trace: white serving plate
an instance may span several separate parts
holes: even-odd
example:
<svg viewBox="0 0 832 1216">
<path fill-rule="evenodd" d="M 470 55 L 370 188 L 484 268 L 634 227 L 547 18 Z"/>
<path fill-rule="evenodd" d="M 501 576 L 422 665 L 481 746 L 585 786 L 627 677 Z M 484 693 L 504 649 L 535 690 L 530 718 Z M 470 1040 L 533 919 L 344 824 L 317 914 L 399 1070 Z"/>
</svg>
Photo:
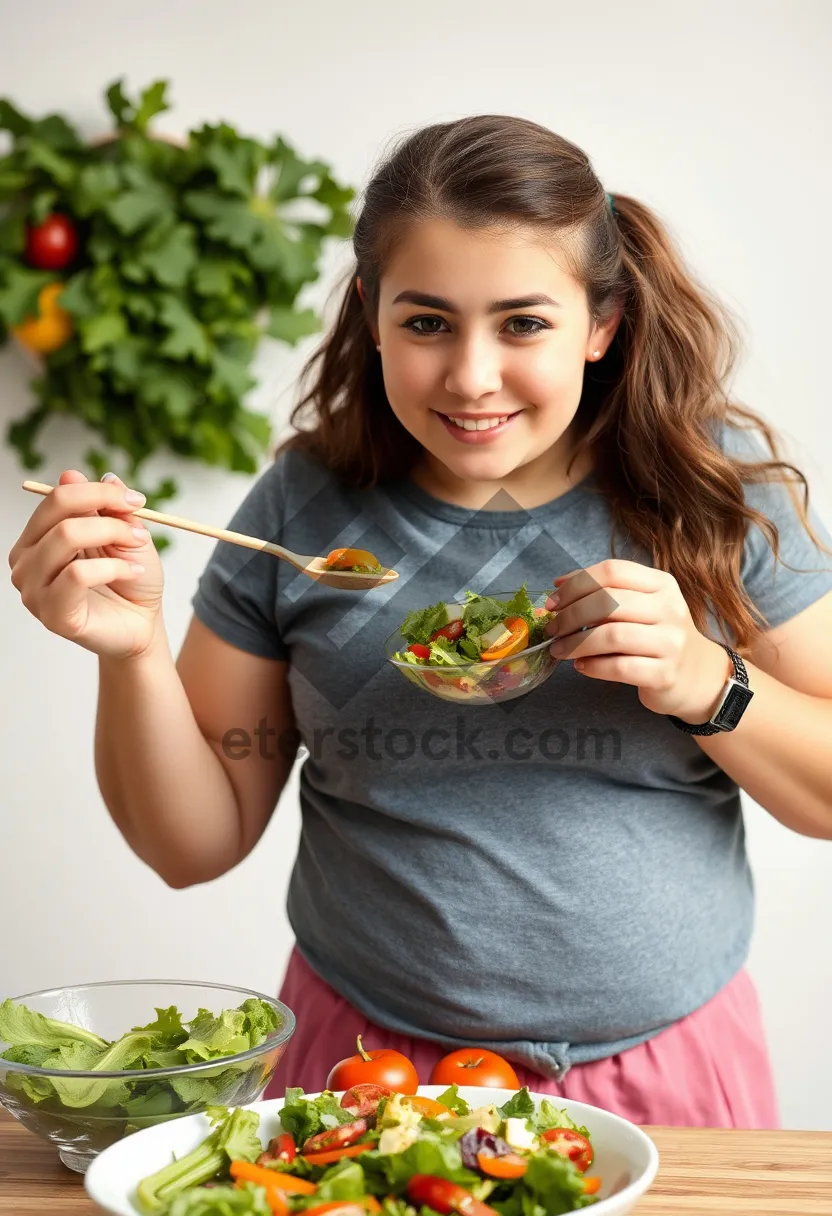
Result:
<svg viewBox="0 0 832 1216">
<path fill-rule="evenodd" d="M 596 1154 L 590 1173 L 602 1177 L 600 1201 L 586 1209 L 599 1216 L 626 1216 L 650 1187 L 656 1175 L 659 1162 L 658 1152 L 652 1140 L 636 1125 L 617 1115 L 581 1102 L 532 1093 L 536 1105 L 546 1098 L 589 1131 Z M 211 1133 L 212 1126 L 203 1114 L 194 1114 L 136 1132 L 109 1147 L 95 1159 L 85 1174 L 85 1187 L 92 1200 L 102 1209 L 117 1216 L 140 1216 L 132 1198 L 140 1181 L 173 1159 L 181 1157 L 195 1148 Z M 282 1130 L 279 1116 L 284 1099 L 251 1103 L 247 1108 L 259 1112 L 261 1141 L 265 1147 L 271 1138 Z M 459 1092 L 472 1108 L 489 1104 L 502 1105 L 516 1092 L 510 1090 L 459 1086 Z M 418 1094 L 436 1099 L 447 1086 L 421 1086 Z"/>
</svg>

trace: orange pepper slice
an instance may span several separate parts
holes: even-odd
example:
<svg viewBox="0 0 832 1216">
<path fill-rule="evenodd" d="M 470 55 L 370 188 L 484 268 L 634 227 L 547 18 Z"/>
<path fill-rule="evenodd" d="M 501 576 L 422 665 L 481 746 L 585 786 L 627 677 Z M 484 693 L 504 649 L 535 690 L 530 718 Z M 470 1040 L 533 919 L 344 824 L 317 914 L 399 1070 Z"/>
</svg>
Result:
<svg viewBox="0 0 832 1216">
<path fill-rule="evenodd" d="M 517 1179 L 523 1177 L 527 1170 L 527 1161 L 519 1155 L 509 1154 L 498 1157 L 480 1153 L 477 1157 L 477 1162 L 481 1171 L 491 1177 L 499 1179 Z"/>
<path fill-rule="evenodd" d="M 325 559 L 324 564 L 328 568 L 336 570 L 348 569 L 355 566 L 368 566 L 373 570 L 381 571 L 382 567 L 375 555 L 366 550 L 354 548 L 339 548 L 331 551 Z"/>
<path fill-rule="evenodd" d="M 362 1143 L 313 1154 L 303 1154 L 304 1159 L 311 1165 L 324 1165 L 331 1164 L 344 1158 L 353 1157 L 377 1147 L 372 1143 Z"/>
<path fill-rule="evenodd" d="M 525 620 L 521 617 L 508 617 L 505 624 L 511 635 L 509 641 L 500 646 L 494 647 L 482 652 L 480 656 L 481 660 L 503 659 L 525 649 L 528 645 L 529 631 Z"/>
<path fill-rule="evenodd" d="M 257 1166 L 241 1160 L 235 1160 L 230 1163 L 230 1174 L 233 1179 L 255 1182 L 267 1188 L 289 1193 L 306 1194 L 314 1194 L 317 1190 L 317 1186 L 308 1180 L 299 1178 L 261 1166 Z"/>
<path fill-rule="evenodd" d="M 441 1103 L 433 1099 L 423 1096 L 414 1095 L 407 1100 L 413 1109 L 424 1116 L 435 1117 L 452 1114 L 456 1117 L 455 1113 L 450 1111 L 450 1109 Z"/>
<path fill-rule="evenodd" d="M 601 1178 L 598 1176 L 590 1176 L 584 1178 L 584 1193 L 589 1194 L 594 1194 L 601 1188 Z"/>
</svg>

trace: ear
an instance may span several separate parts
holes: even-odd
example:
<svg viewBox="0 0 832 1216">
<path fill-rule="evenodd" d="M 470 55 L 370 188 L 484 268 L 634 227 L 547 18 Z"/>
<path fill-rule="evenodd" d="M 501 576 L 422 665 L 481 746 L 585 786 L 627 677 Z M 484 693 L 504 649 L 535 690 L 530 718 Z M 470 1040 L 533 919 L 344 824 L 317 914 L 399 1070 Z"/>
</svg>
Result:
<svg viewBox="0 0 832 1216">
<path fill-rule="evenodd" d="M 356 280 L 356 289 L 362 302 L 362 303 L 366 305 L 366 295 L 364 287 L 361 279 L 357 277 Z"/>
<path fill-rule="evenodd" d="M 603 322 L 597 322 L 593 324 L 587 341 L 586 358 L 592 362 L 597 362 L 605 355 L 614 338 L 623 316 L 623 304 L 618 304 L 609 318 Z"/>
</svg>

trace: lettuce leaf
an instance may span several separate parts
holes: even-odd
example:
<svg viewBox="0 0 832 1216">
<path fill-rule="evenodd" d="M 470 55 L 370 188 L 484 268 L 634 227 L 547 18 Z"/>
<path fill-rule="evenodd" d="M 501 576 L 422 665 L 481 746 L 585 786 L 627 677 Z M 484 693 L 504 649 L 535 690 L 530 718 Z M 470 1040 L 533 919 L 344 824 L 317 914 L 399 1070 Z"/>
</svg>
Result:
<svg viewBox="0 0 832 1216">
<path fill-rule="evenodd" d="M 458 1183 L 469 1189 L 480 1181 L 480 1177 L 463 1166 L 461 1153 L 458 1145 L 436 1133 L 424 1130 L 419 1139 L 402 1152 L 383 1154 L 373 1151 L 361 1155 L 361 1164 L 365 1175 L 381 1179 L 393 1193 L 403 1193 L 410 1178 L 415 1174 L 426 1174 L 438 1176 Z"/>
<path fill-rule="evenodd" d="M 280 1113 L 281 1122 L 286 1130 L 292 1133 L 297 1144 L 302 1144 L 311 1136 L 344 1123 L 353 1121 L 354 1115 L 342 1107 L 338 1098 L 330 1091 L 325 1091 L 315 1100 L 306 1098 L 302 1089 L 291 1088 L 286 1090 L 285 1101 Z"/>
<path fill-rule="evenodd" d="M 590 1139 L 588 1129 L 584 1126 L 579 1126 L 570 1118 L 566 1111 L 557 1109 L 551 1101 L 544 1099 L 541 1103 L 540 1108 L 532 1120 L 535 1130 L 538 1134 L 554 1128 L 564 1128 L 576 1131 L 586 1137 Z"/>
<path fill-rule="evenodd" d="M 441 1104 L 447 1107 L 458 1115 L 468 1115 L 470 1112 L 470 1107 L 466 1100 L 459 1096 L 459 1087 L 455 1084 L 453 1084 L 436 1099 Z"/>
<path fill-rule="evenodd" d="M 267 1200 L 265 1188 L 255 1185 L 247 1184 L 241 1188 L 231 1185 L 192 1188 L 177 1195 L 173 1200 L 168 1210 L 168 1216 L 273 1216 L 271 1208 Z"/>
<path fill-rule="evenodd" d="M 0 1042 L 6 1042 L 13 1047 L 28 1046 L 39 1046 L 55 1049 L 72 1041 L 80 1041 L 101 1048 L 109 1046 L 108 1042 L 92 1032 L 72 1024 L 47 1017 L 16 1002 L 10 998 L 0 1003 Z"/>
<path fill-rule="evenodd" d="M 543 1209 L 547 1216 L 561 1216 L 572 1211 L 577 1207 L 589 1206 L 597 1197 L 584 1195 L 584 1176 L 574 1163 L 555 1151 L 535 1154 L 530 1158 L 522 1186 Z"/>
</svg>

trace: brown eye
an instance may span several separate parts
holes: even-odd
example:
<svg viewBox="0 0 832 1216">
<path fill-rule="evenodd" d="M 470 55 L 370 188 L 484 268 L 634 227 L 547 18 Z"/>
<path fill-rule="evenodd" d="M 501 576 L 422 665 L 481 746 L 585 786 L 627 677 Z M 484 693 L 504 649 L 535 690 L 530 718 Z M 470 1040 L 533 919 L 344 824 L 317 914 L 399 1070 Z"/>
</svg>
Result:
<svg viewBox="0 0 832 1216">
<path fill-rule="evenodd" d="M 409 319 L 404 323 L 403 328 L 409 329 L 413 332 L 423 335 L 431 335 L 441 332 L 440 326 L 445 324 L 442 318 L 434 315 L 428 315 Z"/>
<path fill-rule="evenodd" d="M 511 331 L 514 336 L 526 337 L 536 335 L 551 326 L 537 318 L 529 317 L 514 317 L 508 323 L 509 326 L 518 325 L 524 328 L 522 328 Z"/>
</svg>

